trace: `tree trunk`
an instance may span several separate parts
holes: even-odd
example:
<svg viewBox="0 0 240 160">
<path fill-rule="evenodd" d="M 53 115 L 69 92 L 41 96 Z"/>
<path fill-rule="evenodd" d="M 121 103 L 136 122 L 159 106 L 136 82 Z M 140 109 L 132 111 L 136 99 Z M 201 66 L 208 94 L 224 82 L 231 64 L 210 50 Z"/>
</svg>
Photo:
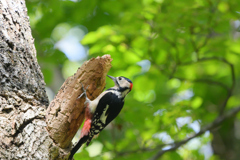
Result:
<svg viewBox="0 0 240 160">
<path fill-rule="evenodd" d="M 77 97 L 82 93 L 80 82 L 86 85 L 91 84 L 88 91 L 93 99 L 103 90 L 105 82 L 105 77 L 111 66 L 111 60 L 110 56 L 106 56 L 94 59 L 84 63 L 84 66 L 79 69 L 75 75 L 66 80 L 58 94 L 48 109 L 47 123 L 45 122 L 46 118 L 45 116 L 49 102 L 46 93 L 44 79 L 36 58 L 36 51 L 34 45 L 34 39 L 32 38 L 26 6 L 24 0 L 0 0 L 0 84 L 0 159 L 38 159 L 42 160 L 47 159 L 66 159 L 70 153 L 71 145 L 71 141 L 85 116 L 80 112 L 84 110 L 82 100 L 77 100 Z M 68 132 L 70 128 L 71 132 Z"/>
<path fill-rule="evenodd" d="M 236 123 L 236 118 L 234 115 L 233 117 L 228 120 L 227 120 L 224 122 L 223 122 L 222 126 L 216 129 L 211 131 L 213 135 L 212 146 L 214 153 L 214 154 L 218 155 L 221 159 L 234 160 L 239 160 L 240 155 L 239 151 L 240 147 L 240 141 L 237 137 L 236 139 L 236 133 L 234 123 Z"/>
<path fill-rule="evenodd" d="M 23 0 L 1 0 L 0 5 L 0 62 L 0 83 L 1 81 L 0 90 L 0 159 L 49 159 L 48 151 L 53 141 L 50 138 L 45 128 L 46 125 L 44 116 L 48 100 L 45 90 L 45 85 L 41 71 L 36 59 L 36 51 L 34 45 L 34 39 L 32 38 L 31 31 L 29 24 L 29 19 L 27 15 L 27 9 Z"/>
</svg>

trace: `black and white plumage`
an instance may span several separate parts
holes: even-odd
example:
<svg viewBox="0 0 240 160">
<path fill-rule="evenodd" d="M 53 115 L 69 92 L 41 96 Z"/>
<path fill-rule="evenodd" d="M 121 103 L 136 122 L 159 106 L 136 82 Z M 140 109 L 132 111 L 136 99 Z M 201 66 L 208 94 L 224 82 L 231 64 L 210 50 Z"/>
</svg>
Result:
<svg viewBox="0 0 240 160">
<path fill-rule="evenodd" d="M 81 146 L 83 143 L 87 142 L 87 146 L 91 142 L 92 138 L 100 132 L 114 119 L 115 119 L 122 109 L 124 104 L 124 99 L 127 94 L 131 91 L 132 87 L 133 86 L 132 81 L 125 77 L 113 77 L 108 75 L 108 77 L 112 79 L 114 81 L 115 85 L 115 86 L 101 93 L 97 98 L 92 101 L 87 98 L 85 89 L 83 94 L 86 96 L 86 101 L 85 120 L 81 133 L 81 138 L 77 144 L 73 148 L 69 157 L 71 160 L 73 156 Z"/>
</svg>

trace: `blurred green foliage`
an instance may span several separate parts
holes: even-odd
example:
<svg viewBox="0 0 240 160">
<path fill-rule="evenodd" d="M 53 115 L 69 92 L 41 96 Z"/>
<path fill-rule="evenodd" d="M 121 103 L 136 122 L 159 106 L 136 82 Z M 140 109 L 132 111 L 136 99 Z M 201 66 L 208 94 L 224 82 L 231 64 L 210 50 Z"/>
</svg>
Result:
<svg viewBox="0 0 240 160">
<path fill-rule="evenodd" d="M 129 78 L 133 81 L 133 90 L 126 98 L 124 108 L 113 124 L 106 128 L 92 144 L 96 142 L 104 144 L 102 148 L 94 148 L 101 151 L 94 159 L 148 159 L 161 150 L 163 144 L 167 144 L 182 140 L 199 131 L 200 127 L 210 123 L 220 114 L 223 108 L 230 109 L 239 106 L 240 92 L 239 88 L 240 72 L 240 47 L 239 30 L 240 6 L 238 0 L 185 0 L 181 1 L 165 0 L 76 0 L 26 0 L 29 15 L 39 63 L 45 78 L 46 84 L 56 93 L 65 79 L 74 73 L 81 64 L 87 59 L 108 54 L 113 58 L 112 65 L 109 75 L 116 76 L 122 75 Z M 176 150 L 164 154 L 162 159 L 167 160 L 189 159 L 193 160 L 206 159 L 216 160 L 220 158 L 205 147 L 209 147 L 214 135 L 206 131 L 206 133 Z M 80 30 L 79 42 L 84 46 L 89 56 L 77 61 L 68 60 L 67 56 L 56 45 L 60 40 L 67 36 L 70 30 L 76 27 Z M 81 152 L 75 155 L 75 159 L 91 159 L 86 149 L 84 147 Z M 106 89 L 114 84 L 108 78 Z M 240 127 L 233 128 L 239 134 Z"/>
</svg>

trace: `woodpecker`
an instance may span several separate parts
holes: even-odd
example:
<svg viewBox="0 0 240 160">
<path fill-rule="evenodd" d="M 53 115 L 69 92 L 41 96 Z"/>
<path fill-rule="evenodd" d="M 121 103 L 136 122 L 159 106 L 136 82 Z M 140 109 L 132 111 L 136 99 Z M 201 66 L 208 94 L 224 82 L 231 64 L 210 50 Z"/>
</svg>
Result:
<svg viewBox="0 0 240 160">
<path fill-rule="evenodd" d="M 85 95 L 86 99 L 85 104 L 86 108 L 85 109 L 85 120 L 81 133 L 81 137 L 77 144 L 74 146 L 69 157 L 69 160 L 71 160 L 73 156 L 82 145 L 87 141 L 86 145 L 88 146 L 94 136 L 99 134 L 113 119 L 115 119 L 120 112 L 123 107 L 124 103 L 124 99 L 127 94 L 132 90 L 133 85 L 132 81 L 127 78 L 122 76 L 118 77 L 115 77 L 107 75 L 107 76 L 113 80 L 115 84 L 114 87 L 112 87 L 101 93 L 97 98 L 92 101 L 87 97 L 86 93 L 87 87 L 85 90 L 83 86 L 83 93 L 77 98 L 79 98 L 83 95 Z"/>
</svg>

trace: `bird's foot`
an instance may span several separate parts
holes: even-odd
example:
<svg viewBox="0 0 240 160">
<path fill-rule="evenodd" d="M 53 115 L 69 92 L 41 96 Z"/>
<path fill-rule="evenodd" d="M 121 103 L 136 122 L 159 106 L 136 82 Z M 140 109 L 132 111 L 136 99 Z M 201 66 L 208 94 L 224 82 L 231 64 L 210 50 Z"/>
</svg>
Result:
<svg viewBox="0 0 240 160">
<path fill-rule="evenodd" d="M 83 95 L 87 98 L 87 93 L 86 93 L 89 86 L 89 84 L 86 88 L 85 90 L 84 87 L 82 83 L 81 82 L 83 92 L 77 99 L 81 98 Z"/>
</svg>

